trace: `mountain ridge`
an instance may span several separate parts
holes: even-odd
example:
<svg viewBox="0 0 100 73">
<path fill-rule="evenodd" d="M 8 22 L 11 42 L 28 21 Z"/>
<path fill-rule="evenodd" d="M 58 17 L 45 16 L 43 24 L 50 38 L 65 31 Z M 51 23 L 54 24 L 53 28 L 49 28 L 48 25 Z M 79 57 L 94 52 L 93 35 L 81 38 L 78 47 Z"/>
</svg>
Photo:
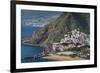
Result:
<svg viewBox="0 0 100 73">
<path fill-rule="evenodd" d="M 83 33 L 89 34 L 89 29 L 90 31 L 89 25 L 90 21 L 89 23 L 89 14 L 75 13 L 64 13 L 66 12 L 62 13 L 63 14 L 59 16 L 54 22 L 50 23 L 44 27 L 38 30 L 33 34 L 32 33 L 31 41 L 32 43 L 41 44 L 45 44 L 57 42 L 60 42 L 61 38 L 63 38 L 64 34 L 66 34 L 72 30 L 78 28 L 80 28 L 80 31 L 85 32 Z"/>
</svg>

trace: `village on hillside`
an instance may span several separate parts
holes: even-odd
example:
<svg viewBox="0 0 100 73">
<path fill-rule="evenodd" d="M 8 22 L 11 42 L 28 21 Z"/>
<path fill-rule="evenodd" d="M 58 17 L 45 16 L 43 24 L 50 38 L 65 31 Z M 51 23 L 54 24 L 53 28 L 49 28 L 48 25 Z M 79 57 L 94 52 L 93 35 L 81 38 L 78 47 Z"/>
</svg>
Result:
<svg viewBox="0 0 100 73">
<path fill-rule="evenodd" d="M 61 39 L 59 43 L 53 43 L 53 50 L 58 50 L 59 48 L 60 51 L 64 51 L 64 49 L 67 49 L 75 47 L 81 47 L 87 45 L 89 46 L 90 44 L 90 40 L 89 35 L 88 35 L 84 33 L 79 31 L 79 27 L 78 29 L 75 29 L 70 32 L 67 32 L 69 33 L 64 35 L 64 38 Z M 66 47 L 63 46 L 66 45 Z M 58 46 L 59 46 L 59 47 L 58 48 Z"/>
<path fill-rule="evenodd" d="M 89 49 L 90 44 L 90 40 L 89 35 L 86 34 L 82 32 L 81 33 L 79 28 L 78 28 L 76 29 L 75 29 L 70 32 L 67 32 L 69 33 L 64 35 L 64 38 L 61 39 L 60 42 L 54 43 L 52 45 L 52 52 L 48 54 L 49 55 L 43 58 L 47 58 L 53 60 L 74 60 L 85 59 L 89 59 L 90 57 L 90 47 Z"/>
</svg>

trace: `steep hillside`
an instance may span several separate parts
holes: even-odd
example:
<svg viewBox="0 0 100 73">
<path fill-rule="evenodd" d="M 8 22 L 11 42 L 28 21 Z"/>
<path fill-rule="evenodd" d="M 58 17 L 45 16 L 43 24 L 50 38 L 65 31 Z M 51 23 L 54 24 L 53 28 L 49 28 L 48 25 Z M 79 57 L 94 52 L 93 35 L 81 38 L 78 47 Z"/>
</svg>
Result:
<svg viewBox="0 0 100 73">
<path fill-rule="evenodd" d="M 89 19 L 89 14 L 74 13 L 63 13 L 62 15 L 58 17 L 55 21 L 47 25 L 43 28 L 39 29 L 37 32 L 32 35 L 32 40 L 31 38 L 32 43 L 41 44 L 45 44 L 57 42 L 60 42 L 61 38 L 63 38 L 64 34 L 65 34 L 76 28 L 80 28 L 80 32 L 81 31 L 85 33 L 89 34 L 89 22 L 90 24 Z"/>
</svg>

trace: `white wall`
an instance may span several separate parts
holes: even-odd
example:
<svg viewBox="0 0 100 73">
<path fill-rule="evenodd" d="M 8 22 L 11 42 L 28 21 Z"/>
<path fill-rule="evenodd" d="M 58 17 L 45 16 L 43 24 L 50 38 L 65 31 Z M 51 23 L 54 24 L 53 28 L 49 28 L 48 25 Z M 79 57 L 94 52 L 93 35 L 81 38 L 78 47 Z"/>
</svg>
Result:
<svg viewBox="0 0 100 73">
<path fill-rule="evenodd" d="M 10 0 L 1 0 L 0 3 L 0 73 L 10 73 L 10 41 L 9 37 L 10 39 L 10 33 L 9 35 L 10 31 Z M 48 2 L 46 1 L 50 2 L 54 2 L 65 3 L 70 3 L 81 4 L 85 4 L 94 5 L 98 4 L 98 67 L 96 68 L 92 68 L 78 69 L 63 70 L 48 71 L 36 72 L 37 73 L 58 73 L 56 72 L 61 73 L 99 73 L 100 71 L 100 56 L 99 58 L 100 54 L 100 44 L 99 46 L 100 42 L 100 37 L 99 39 L 100 35 L 100 32 L 99 34 L 100 28 L 99 29 L 100 25 L 100 19 L 99 21 L 100 17 L 99 18 L 100 14 L 100 4 L 99 6 L 100 1 L 98 0 L 98 3 L 97 0 L 33 0 L 36 1 L 43 1 Z M 29 73 L 31 73 L 30 71 Z"/>
</svg>

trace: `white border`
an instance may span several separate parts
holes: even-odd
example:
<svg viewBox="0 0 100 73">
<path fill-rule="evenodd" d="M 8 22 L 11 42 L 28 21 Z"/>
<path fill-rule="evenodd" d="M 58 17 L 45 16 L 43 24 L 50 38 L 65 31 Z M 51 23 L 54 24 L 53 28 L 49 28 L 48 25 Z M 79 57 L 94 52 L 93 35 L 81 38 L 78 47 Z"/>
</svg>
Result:
<svg viewBox="0 0 100 73">
<path fill-rule="evenodd" d="M 16 68 L 19 69 L 28 68 L 32 68 L 47 67 L 62 66 L 66 66 L 79 65 L 94 64 L 94 10 L 92 9 L 78 8 L 63 7 L 59 7 L 45 6 L 41 6 L 37 5 L 39 6 L 31 5 L 33 6 L 29 5 L 16 5 Z M 71 61 L 65 61 L 51 62 L 44 62 L 40 63 L 40 62 L 35 63 L 37 62 L 33 63 L 21 63 L 21 9 L 34 10 L 50 11 L 57 11 L 72 12 L 77 12 L 86 13 L 90 13 L 90 37 L 91 35 L 90 40 L 90 50 L 91 48 L 90 53 L 90 60 L 85 60 Z"/>
</svg>

